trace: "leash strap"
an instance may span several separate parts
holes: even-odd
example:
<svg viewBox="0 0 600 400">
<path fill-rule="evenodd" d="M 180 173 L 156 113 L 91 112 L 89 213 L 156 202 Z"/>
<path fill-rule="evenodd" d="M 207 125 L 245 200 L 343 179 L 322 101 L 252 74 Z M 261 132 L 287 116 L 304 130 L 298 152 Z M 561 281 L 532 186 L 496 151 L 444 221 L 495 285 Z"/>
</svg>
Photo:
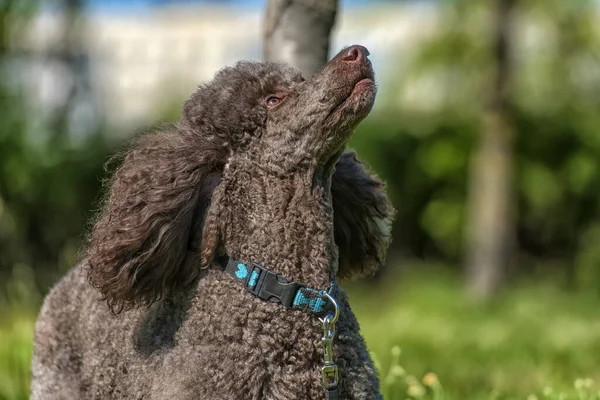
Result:
<svg viewBox="0 0 600 400">
<path fill-rule="evenodd" d="M 338 392 L 337 389 L 329 390 L 326 389 L 325 392 L 325 400 L 339 400 Z"/>
<path fill-rule="evenodd" d="M 230 258 L 227 263 L 225 270 L 226 273 L 231 276 L 245 288 L 250 293 L 263 300 L 281 304 L 292 309 L 297 309 L 320 315 L 326 313 L 328 307 L 329 301 L 327 297 L 327 291 L 312 289 L 301 283 L 288 281 L 283 277 L 256 263 L 245 263 L 241 261 Z M 332 291 L 335 287 L 335 280 L 332 289 Z"/>
</svg>

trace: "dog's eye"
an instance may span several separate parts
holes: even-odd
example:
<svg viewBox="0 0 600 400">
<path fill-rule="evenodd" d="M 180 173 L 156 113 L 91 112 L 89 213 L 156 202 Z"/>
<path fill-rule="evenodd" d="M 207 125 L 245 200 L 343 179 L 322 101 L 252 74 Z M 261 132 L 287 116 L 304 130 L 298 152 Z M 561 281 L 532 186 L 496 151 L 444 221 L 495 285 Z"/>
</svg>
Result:
<svg viewBox="0 0 600 400">
<path fill-rule="evenodd" d="M 280 104 L 283 99 L 284 99 L 284 96 L 279 96 L 271 95 L 273 96 L 268 96 L 265 101 L 268 108 L 273 108 L 279 104 Z"/>
</svg>

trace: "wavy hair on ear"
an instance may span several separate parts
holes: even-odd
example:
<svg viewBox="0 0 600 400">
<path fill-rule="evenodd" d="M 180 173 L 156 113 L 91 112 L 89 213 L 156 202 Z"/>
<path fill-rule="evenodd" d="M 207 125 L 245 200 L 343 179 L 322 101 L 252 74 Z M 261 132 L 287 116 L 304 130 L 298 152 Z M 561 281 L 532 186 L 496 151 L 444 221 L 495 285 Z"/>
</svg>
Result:
<svg viewBox="0 0 600 400">
<path fill-rule="evenodd" d="M 103 295 L 112 311 L 116 313 L 140 305 L 149 305 L 178 288 L 187 286 L 197 277 L 200 268 L 208 266 L 184 262 L 193 227 L 198 226 L 197 219 L 203 219 L 209 205 L 213 189 L 219 182 L 227 151 L 226 146 L 216 142 L 214 136 L 210 140 L 194 131 L 172 125 L 155 132 L 141 135 L 134 140 L 128 150 L 115 159 L 122 162 L 109 182 L 109 190 L 104 200 L 102 209 L 89 235 L 86 252 L 89 282 Z"/>
<path fill-rule="evenodd" d="M 391 238 L 390 231 L 395 211 L 385 192 L 385 185 L 375 176 L 371 175 L 353 151 L 344 152 L 336 165 L 332 180 L 332 196 L 334 212 L 334 234 L 336 243 L 339 249 L 339 262 L 338 277 L 342 279 L 350 279 L 363 275 L 372 274 L 383 264 Z"/>
</svg>

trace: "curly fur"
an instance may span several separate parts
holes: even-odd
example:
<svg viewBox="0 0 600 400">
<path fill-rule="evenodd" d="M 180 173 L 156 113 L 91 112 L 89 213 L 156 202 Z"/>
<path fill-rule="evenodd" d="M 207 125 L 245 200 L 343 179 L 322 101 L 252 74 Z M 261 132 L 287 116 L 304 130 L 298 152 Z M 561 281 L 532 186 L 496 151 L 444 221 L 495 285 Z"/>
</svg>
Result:
<svg viewBox="0 0 600 400">
<path fill-rule="evenodd" d="M 91 233 L 87 255 L 89 262 L 89 280 L 105 297 L 113 311 L 118 312 L 134 304 L 151 304 L 173 289 L 186 286 L 197 277 L 198 267 L 186 268 L 183 262 L 186 253 L 188 238 L 197 204 L 208 205 L 212 189 L 221 174 L 226 155 L 221 147 L 207 141 L 199 135 L 169 127 L 157 133 L 141 136 L 135 139 L 120 168 L 115 172 L 104 207 L 105 211 L 97 221 Z"/>
<path fill-rule="evenodd" d="M 294 68 L 280 64 L 243 62 L 219 72 L 213 81 L 199 88 L 185 104 L 180 122 L 137 137 L 121 157 L 99 216 L 91 230 L 84 261 L 61 281 L 46 298 L 36 325 L 32 387 L 32 399 L 176 398 L 181 399 L 323 399 L 319 370 L 322 360 L 320 321 L 310 315 L 256 299 L 221 271 L 222 257 L 228 256 L 265 265 L 289 279 L 317 288 L 328 288 L 334 275 L 344 279 L 372 272 L 384 261 L 393 210 L 383 190 L 383 184 L 368 172 L 352 152 L 342 152 L 353 129 L 369 112 L 375 95 L 374 86 L 363 78 L 373 78 L 370 61 L 346 62 L 345 49 L 308 82 Z M 340 389 L 342 399 L 380 399 L 378 379 L 344 292 L 339 290 L 341 314 L 334 350 L 342 379 Z M 281 101 L 271 108 L 264 100 L 275 94 Z"/>
<path fill-rule="evenodd" d="M 391 239 L 390 233 L 391 229 L 390 223 L 394 212 L 384 191 L 384 184 L 368 172 L 353 152 L 346 152 L 341 157 L 336 166 L 332 182 L 332 194 L 334 213 L 334 227 L 335 241 L 339 249 L 339 265 L 338 278 L 351 278 L 362 275 L 374 273 L 384 262 L 387 249 Z"/>
</svg>

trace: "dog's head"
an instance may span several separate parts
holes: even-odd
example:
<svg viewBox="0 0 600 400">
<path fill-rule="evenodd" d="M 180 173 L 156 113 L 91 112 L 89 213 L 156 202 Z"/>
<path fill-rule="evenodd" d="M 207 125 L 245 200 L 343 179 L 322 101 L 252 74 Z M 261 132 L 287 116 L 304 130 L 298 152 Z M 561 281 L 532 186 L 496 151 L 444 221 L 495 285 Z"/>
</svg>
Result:
<svg viewBox="0 0 600 400">
<path fill-rule="evenodd" d="M 252 159 L 277 172 L 289 173 L 304 168 L 337 160 L 356 125 L 368 114 L 374 102 L 376 91 L 373 72 L 367 48 L 356 45 L 343 50 L 309 80 L 305 80 L 297 70 L 284 64 L 270 63 L 240 62 L 234 67 L 221 70 L 212 82 L 200 88 L 185 105 L 181 125 L 200 132 L 211 132 L 215 140 L 226 143 L 231 149 L 233 157 L 242 156 Z"/>
<path fill-rule="evenodd" d="M 340 263 L 339 276 L 346 277 L 372 271 L 382 262 L 389 239 L 388 224 L 393 211 L 383 191 L 383 185 L 367 171 L 351 153 L 340 156 L 354 128 L 370 112 L 376 93 L 373 73 L 367 50 L 361 46 L 352 46 L 343 50 L 308 81 L 297 70 L 287 65 L 274 63 L 241 62 L 218 73 L 212 81 L 200 87 L 186 103 L 179 123 L 136 138 L 113 176 L 103 209 L 90 234 L 87 252 L 90 282 L 102 293 L 114 312 L 139 304 L 149 304 L 178 287 L 186 286 L 197 277 L 200 266 L 184 262 L 190 243 L 194 241 L 194 232 L 203 231 L 201 247 L 206 267 L 219 240 L 215 225 L 207 216 L 213 192 L 219 184 L 224 167 L 234 159 L 244 159 L 281 175 L 308 168 L 323 167 L 331 169 L 338 163 L 331 182 L 334 211 L 335 238 L 339 247 Z"/>
</svg>

